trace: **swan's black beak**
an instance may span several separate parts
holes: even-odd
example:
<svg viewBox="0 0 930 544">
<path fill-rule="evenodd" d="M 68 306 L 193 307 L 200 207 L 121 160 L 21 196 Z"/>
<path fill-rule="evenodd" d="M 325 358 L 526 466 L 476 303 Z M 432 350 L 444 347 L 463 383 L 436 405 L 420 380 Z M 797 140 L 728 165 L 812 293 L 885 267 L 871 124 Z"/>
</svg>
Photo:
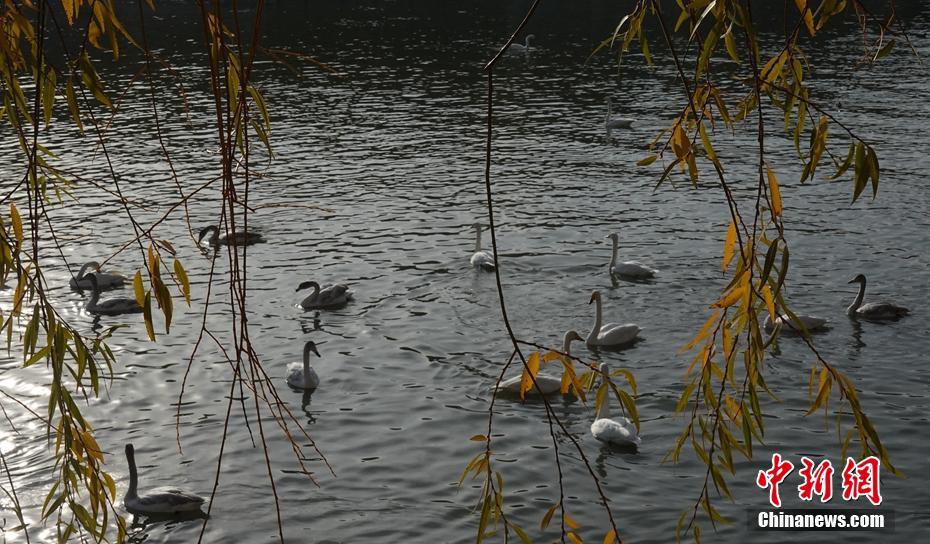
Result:
<svg viewBox="0 0 930 544">
<path fill-rule="evenodd" d="M 846 283 L 856 283 L 858 282 L 858 278 L 854 278 L 850 280 Z"/>
<path fill-rule="evenodd" d="M 317 349 L 315 345 L 311 347 L 311 350 L 314 351 L 312 352 L 318 356 L 316 357 L 321 357 L 321 356 Z"/>
<path fill-rule="evenodd" d="M 590 297 L 589 304 L 590 304 L 594 302 L 596 298 L 596 295 L 594 294 L 592 294 L 591 299 Z"/>
</svg>

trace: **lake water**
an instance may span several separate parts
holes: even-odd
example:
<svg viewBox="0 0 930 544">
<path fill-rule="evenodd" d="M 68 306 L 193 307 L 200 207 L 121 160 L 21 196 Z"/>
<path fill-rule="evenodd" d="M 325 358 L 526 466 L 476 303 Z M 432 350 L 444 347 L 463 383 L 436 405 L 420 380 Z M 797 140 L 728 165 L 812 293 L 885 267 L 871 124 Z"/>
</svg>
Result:
<svg viewBox="0 0 930 544">
<path fill-rule="evenodd" d="M 251 224 L 269 239 L 248 249 L 249 303 L 253 343 L 281 396 L 301 419 L 337 474 L 311 459 L 319 487 L 297 472 L 292 450 L 269 420 L 264 421 L 287 542 L 469 542 L 477 532 L 476 487 L 456 483 L 480 445 L 467 439 L 486 430 L 488 391 L 511 351 L 498 308 L 493 276 L 469 269 L 474 221 L 486 222 L 483 177 L 485 79 L 480 68 L 523 15 L 525 2 L 430 6 L 404 2 L 298 5 L 270 1 L 265 18 L 266 45 L 308 52 L 339 70 L 340 78 L 303 65 L 296 74 L 269 61 L 259 63 L 257 80 L 270 104 L 276 158 L 251 185 Z M 679 512 L 691 507 L 703 483 L 702 465 L 689 453 L 677 464 L 660 463 L 686 421 L 673 415 L 689 357 L 677 353 L 706 320 L 708 307 L 727 280 L 718 272 L 727 216 L 721 192 L 709 179 L 693 190 L 683 178 L 653 191 L 660 169 L 634 166 L 683 100 L 657 33 L 651 37 L 659 67 L 644 67 L 636 54 L 625 59 L 621 78 L 609 56 L 584 59 L 623 15 L 624 6 L 599 1 L 570 12 L 567 3 L 547 5 L 530 27 L 537 45 L 530 59 L 508 58 L 496 72 L 496 123 L 492 169 L 505 293 L 515 331 L 525 339 L 556 346 L 567 329 L 590 330 L 592 289 L 603 291 L 607 320 L 638 322 L 644 339 L 630 350 L 592 354 L 576 343 L 574 353 L 635 372 L 644 443 L 636 454 L 607 450 L 588 434 L 593 410 L 570 399 L 553 405 L 602 478 L 623 538 L 631 542 L 671 542 Z M 856 382 L 865 409 L 906 478 L 883 477 L 884 509 L 895 511 L 895 533 L 794 533 L 821 542 L 913 541 L 930 533 L 928 465 L 927 281 L 928 215 L 926 124 L 930 115 L 929 70 L 901 47 L 875 67 L 852 71 L 862 46 L 849 20 L 840 32 L 820 38 L 825 50 L 813 56 L 818 101 L 838 106 L 837 117 L 877 147 L 883 171 L 879 197 L 851 204 L 850 181 L 797 184 L 801 166 L 772 114 L 768 158 L 780 175 L 792 266 L 788 295 L 796 310 L 829 318 L 832 329 L 814 339 L 821 353 Z M 149 343 L 140 317 L 110 341 L 120 360 L 109 392 L 86 409 L 122 494 L 128 479 L 122 446 L 134 442 L 145 486 L 172 483 L 206 495 L 212 487 L 232 371 L 217 350 L 207 345 L 193 362 L 181 416 L 182 456 L 175 444 L 175 413 L 181 379 L 201 322 L 210 262 L 190 240 L 182 214 L 158 227 L 158 237 L 172 240 L 194 283 L 192 309 L 176 306 L 171 335 Z M 746 510 L 766 507 L 766 495 L 753 481 L 775 451 L 797 463 L 802 454 L 842 464 L 835 427 L 821 414 L 804 418 L 811 354 L 799 340 L 784 337 L 766 365 L 766 381 L 780 400 L 766 399 L 766 442 L 729 482 L 737 502 L 715 504 L 736 522 L 715 535 L 704 521 L 705 541 L 781 541 L 780 535 L 747 534 Z M 186 125 L 183 102 L 162 73 L 164 132 L 185 191 L 209 181 L 219 170 L 199 24 L 192 8 L 169 2 L 147 27 L 153 46 L 172 63 L 184 82 L 192 124 Z M 495 408 L 495 456 L 506 481 L 508 514 L 537 538 L 543 512 L 559 497 L 552 446 L 541 404 L 501 400 Z M 277 538 L 274 508 L 261 448 L 255 448 L 235 404 L 219 487 L 205 542 L 272 542 Z M 108 136 L 108 148 L 126 194 L 147 206 L 136 218 L 150 223 L 178 198 L 154 135 L 145 86 L 130 90 Z M 119 204 L 78 183 L 79 201 L 51 209 L 67 258 L 74 265 L 114 253 L 131 236 Z M 50 450 L 41 427 L 12 402 L 2 402 L 20 434 L 0 425 L 0 441 L 21 501 L 34 522 L 51 479 Z M 607 519 L 577 454 L 559 433 L 568 507 L 587 541 L 601 541 Z M 843 312 L 856 293 L 846 282 L 860 271 L 869 277 L 869 300 L 887 297 L 911 308 L 914 315 L 894 324 L 851 323 Z M 751 125 L 721 137 L 719 149 L 743 206 L 753 192 L 755 151 Z M 88 141 L 63 128 L 41 135 L 71 173 L 107 184 L 105 161 L 78 152 Z M 0 388 L 43 412 L 50 375 L 41 365 L 25 370 L 6 356 L 0 366 Z M 295 308 L 297 283 L 308 280 L 350 283 L 357 300 L 339 311 L 305 312 Z M 60 259 L 49 246 L 44 252 L 53 298 L 82 331 L 94 326 Z M 319 343 L 321 385 L 307 404 L 282 378 L 308 338 Z M 662 271 L 653 283 L 612 285 L 605 271 L 611 251 L 605 234 L 621 232 L 621 257 L 644 261 Z M 157 522 L 133 529 L 146 542 L 194 542 L 199 522 Z M 921 57 L 930 57 L 930 10 L 908 6 L 902 14 Z M 214 223 L 221 207 L 216 185 L 189 206 L 195 227 Z M 638 120 L 632 129 L 603 135 L 604 97 L 611 95 L 617 110 Z M 216 303 L 206 323 L 228 342 L 228 304 Z M 104 79 L 123 89 L 133 69 L 104 70 Z M 131 273 L 140 257 L 127 251 L 109 267 Z M 0 167 L 6 188 L 22 173 L 12 162 Z M 799 506 L 790 481 L 781 486 L 789 506 Z M 52 540 L 53 528 L 38 526 L 33 541 Z M 1 146 L 8 157 L 16 145 L 6 130 Z M 555 523 L 538 541 L 558 539 Z M 835 152 L 845 155 L 846 144 L 833 139 Z"/>
</svg>

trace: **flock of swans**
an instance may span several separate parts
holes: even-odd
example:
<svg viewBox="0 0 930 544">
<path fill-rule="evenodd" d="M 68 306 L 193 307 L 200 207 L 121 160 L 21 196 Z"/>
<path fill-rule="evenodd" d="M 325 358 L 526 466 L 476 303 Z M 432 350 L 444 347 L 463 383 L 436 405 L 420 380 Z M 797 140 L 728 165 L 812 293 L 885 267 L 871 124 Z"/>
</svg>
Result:
<svg viewBox="0 0 930 544">
<path fill-rule="evenodd" d="M 603 323 L 601 293 L 594 290 L 589 302 L 595 304 L 595 316 L 592 329 L 584 340 L 588 348 L 628 346 L 636 341 L 642 329 L 634 323 Z M 598 440 L 607 444 L 638 447 L 641 443 L 641 439 L 631 421 L 625 417 L 610 419 L 608 415 L 608 401 L 598 407 L 594 422 L 591 426 L 591 434 Z M 848 282 L 860 284 L 856 299 L 845 311 L 850 318 L 876 321 L 895 320 L 909 314 L 908 309 L 890 302 L 872 302 L 863 304 L 867 280 L 862 273 Z M 774 321 L 768 315 L 763 324 L 766 331 L 799 334 L 803 335 L 827 329 L 828 320 L 820 317 L 798 314 L 791 316 L 784 314 L 776 307 L 777 316 Z M 612 280 L 621 279 L 631 281 L 649 280 L 658 275 L 659 271 L 636 261 L 618 262 L 619 236 L 616 232 L 604 237 L 611 240 L 612 252 L 607 268 Z M 480 271 L 491 272 L 496 270 L 496 263 L 492 253 L 482 249 L 481 238 L 482 225 L 475 222 L 476 244 L 470 263 L 473 268 Z M 539 372 L 534 388 L 529 393 L 537 395 L 547 395 L 560 392 L 562 378 Z M 496 388 L 497 392 L 516 394 L 521 390 L 522 374 L 503 380 Z M 571 356 L 571 341 L 583 339 L 578 332 L 571 330 L 564 335 L 562 352 Z M 609 370 L 606 363 L 601 363 L 597 371 L 603 380 L 609 378 Z"/>
<path fill-rule="evenodd" d="M 110 316 L 142 312 L 142 308 L 134 298 L 114 297 L 101 300 L 103 290 L 122 287 L 129 281 L 125 275 L 110 271 L 102 271 L 99 262 L 92 261 L 83 265 L 70 282 L 71 288 L 82 292 L 89 289 L 92 293 L 84 308 L 89 314 Z M 133 447 L 130 443 L 125 448 L 131 483 L 123 501 L 128 511 L 141 514 L 165 514 L 198 511 L 205 500 L 200 497 L 174 488 L 157 488 L 142 496 L 137 493 L 138 479 Z M 562 352 L 571 355 L 571 342 L 583 340 L 589 348 L 628 346 L 635 341 L 642 329 L 636 324 L 603 323 L 602 297 L 599 291 L 593 291 L 588 304 L 595 304 L 594 324 L 585 338 L 573 329 L 564 334 Z M 642 441 L 633 423 L 626 417 L 610 418 L 608 400 L 598 406 L 590 431 L 593 437 L 606 444 L 637 447 Z M 353 300 L 353 293 L 344 283 L 322 287 L 315 280 L 300 283 L 296 291 L 312 289 L 311 293 L 296 305 L 306 310 L 325 310 L 339 308 Z M 866 278 L 860 273 L 848 283 L 859 283 L 858 294 L 846 312 L 852 319 L 894 320 L 907 315 L 908 309 L 889 302 L 865 302 Z M 314 341 L 306 341 L 302 361 L 289 363 L 284 379 L 289 386 L 303 390 L 314 390 L 320 385 L 320 377 L 310 364 L 310 355 L 321 356 Z M 658 275 L 659 271 L 636 261 L 618 262 L 619 235 L 611 232 L 612 254 L 607 266 L 610 278 L 634 281 L 648 280 Z M 779 330 L 804 334 L 825 329 L 828 320 L 813 316 L 780 314 L 774 321 L 768 316 L 763 325 L 768 332 Z M 247 245 L 263 241 L 261 234 L 242 231 L 220 236 L 216 225 L 200 229 L 197 243 L 213 248 L 223 245 Z M 475 222 L 475 248 L 470 260 L 470 266 L 479 271 L 494 272 L 497 265 L 492 253 L 481 248 L 482 225 Z M 536 375 L 536 385 L 530 393 L 546 395 L 557 393 L 561 387 L 561 378 L 543 372 Z M 519 393 L 521 374 L 503 381 L 497 387 L 497 392 Z M 609 366 L 601 362 L 597 371 L 602 380 L 609 380 Z"/>
</svg>

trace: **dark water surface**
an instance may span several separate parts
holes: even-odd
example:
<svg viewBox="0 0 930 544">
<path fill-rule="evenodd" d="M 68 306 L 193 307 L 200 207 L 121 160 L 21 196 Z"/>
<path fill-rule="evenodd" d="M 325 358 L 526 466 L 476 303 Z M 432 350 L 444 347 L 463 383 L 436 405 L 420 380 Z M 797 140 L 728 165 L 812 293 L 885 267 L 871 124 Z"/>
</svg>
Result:
<svg viewBox="0 0 930 544">
<path fill-rule="evenodd" d="M 249 221 L 270 240 L 248 250 L 252 338 L 283 399 L 302 419 L 338 476 L 311 460 L 319 488 L 297 473 L 290 447 L 268 420 L 264 421 L 288 542 L 466 542 L 474 540 L 476 488 L 456 486 L 461 471 L 480 446 L 467 437 L 485 431 L 490 386 L 510 353 L 492 277 L 469 269 L 473 222 L 484 219 L 483 156 L 485 82 L 480 67 L 523 15 L 523 2 L 431 6 L 396 1 L 361 5 L 271 2 L 266 15 L 267 45 L 309 52 L 345 76 L 337 78 L 311 66 L 298 66 L 299 75 L 269 61 L 258 64 L 258 81 L 270 103 L 276 159 L 252 185 L 250 202 L 259 208 Z M 594 412 L 578 402 L 557 400 L 556 410 L 601 477 L 625 540 L 670 543 L 680 511 L 691 506 L 703 483 L 701 464 L 688 454 L 677 464 L 660 463 L 686 421 L 672 414 L 690 357 L 676 354 L 707 318 L 707 308 L 727 280 L 718 273 L 727 215 L 720 190 L 708 183 L 695 190 L 682 180 L 653 192 L 661 168 L 636 168 L 648 142 L 669 120 L 683 98 L 658 35 L 651 38 L 659 67 L 643 67 L 640 55 L 626 57 L 621 79 L 608 56 L 584 59 L 623 15 L 623 6 L 597 2 L 577 9 L 562 3 L 544 9 L 532 27 L 538 45 L 530 59 L 508 58 L 497 72 L 494 176 L 504 283 L 513 324 L 521 337 L 556 346 L 569 327 L 586 334 L 592 320 L 591 289 L 603 290 L 607 320 L 638 322 L 644 339 L 631 350 L 590 354 L 576 343 L 576 353 L 632 370 L 638 382 L 643 445 L 636 454 L 606 450 L 587 432 Z M 875 67 L 851 72 L 862 46 L 849 25 L 842 34 L 822 37 L 827 52 L 812 56 L 819 102 L 838 105 L 837 119 L 877 145 L 883 171 L 879 197 L 851 204 L 849 181 L 797 184 L 801 167 L 773 114 L 767 142 L 770 162 L 780 172 L 792 266 L 788 295 L 796 310 L 829 318 L 832 329 L 815 338 L 820 352 L 856 382 L 865 408 L 906 479 L 883 477 L 884 508 L 896 511 L 895 532 L 880 541 L 904 543 L 929 534 L 927 339 L 927 173 L 928 69 L 902 48 Z M 173 483 L 206 495 L 212 486 L 232 370 L 216 350 L 206 347 L 194 362 L 181 413 L 182 456 L 176 451 L 174 418 L 180 383 L 200 322 L 210 263 L 190 241 L 182 215 L 175 215 L 156 231 L 174 242 L 194 284 L 193 309 L 177 307 L 171 335 L 149 343 L 139 317 L 110 341 L 120 360 L 111 390 L 86 410 L 122 493 L 128 478 L 121 447 L 134 441 L 145 486 Z M 706 541 L 744 542 L 746 509 L 766 507 L 765 494 L 752 483 L 774 451 L 798 463 L 801 454 L 841 463 L 836 429 L 822 414 L 805 418 L 811 354 L 801 342 L 785 337 L 766 366 L 766 381 L 780 401 L 766 400 L 766 441 L 730 482 L 737 503 L 716 503 L 735 523 L 714 536 L 708 523 L 703 528 Z M 198 22 L 190 8 L 167 3 L 149 29 L 154 44 L 181 75 L 193 124 L 187 126 L 180 94 L 163 73 L 163 130 L 186 192 L 208 181 L 219 169 Z M 536 536 L 543 513 L 559 496 L 552 444 L 540 404 L 503 401 L 497 404 L 495 452 L 505 478 L 510 516 Z M 239 413 L 233 411 L 220 488 L 205 539 L 210 542 L 268 542 L 276 539 L 275 516 L 261 449 L 254 448 Z M 149 208 L 137 218 L 150 223 L 178 198 L 153 132 L 145 86 L 136 86 L 125 98 L 106 141 L 126 194 Z M 69 262 L 77 264 L 113 253 L 130 235 L 120 206 L 85 183 L 76 186 L 80 201 L 51 209 Z M 26 511 L 38 512 L 50 481 L 50 447 L 40 426 L 14 404 L 2 402 L 21 434 L 2 426 L 0 441 Z M 569 510 L 587 540 L 600 542 L 608 523 L 583 465 L 565 436 L 558 434 Z M 843 315 L 856 290 L 845 282 L 861 271 L 870 278 L 868 299 L 890 298 L 913 309 L 913 316 L 894 324 L 853 324 Z M 719 140 L 729 179 L 747 207 L 754 182 L 755 141 L 748 126 Z M 88 142 L 69 129 L 42 134 L 68 171 L 104 183 L 109 179 L 103 157 L 75 153 Z M 294 287 L 305 280 L 350 283 L 358 299 L 342 310 L 317 313 L 297 310 Z M 0 388 L 44 411 L 49 374 L 41 365 L 25 370 L 7 357 L 0 367 Z M 298 360 L 305 339 L 318 341 L 323 358 L 315 364 L 323 382 L 308 404 L 282 380 L 287 363 Z M 655 283 L 611 285 L 605 270 L 611 252 L 605 234 L 621 232 L 621 257 L 643 261 L 662 271 Z M 93 327 L 80 296 L 67 289 L 67 269 L 49 246 L 46 269 L 57 288 L 51 295 L 83 330 Z M 195 542 L 200 523 L 152 523 L 139 531 L 150 542 Z M 215 185 L 189 206 L 194 226 L 213 223 L 221 207 Z M 930 18 L 920 10 L 907 14 L 910 35 L 922 57 L 930 56 Z M 638 121 L 606 142 L 602 125 L 607 94 L 620 112 Z M 228 340 L 227 305 L 215 305 L 207 324 Z M 818 533 L 820 542 L 873 541 L 875 534 Z M 797 507 L 795 473 L 781 488 L 789 506 Z M 111 266 L 130 273 L 138 257 L 124 252 Z M 5 187 L 22 174 L 12 163 L 1 166 Z M 131 69 L 103 74 L 125 88 Z M 53 529 L 37 527 L 34 540 L 53 540 Z M 8 133 L 1 141 L 5 155 L 16 146 Z M 845 154 L 846 143 L 834 140 L 834 152 Z M 539 541 L 558 538 L 554 526 Z"/>
</svg>

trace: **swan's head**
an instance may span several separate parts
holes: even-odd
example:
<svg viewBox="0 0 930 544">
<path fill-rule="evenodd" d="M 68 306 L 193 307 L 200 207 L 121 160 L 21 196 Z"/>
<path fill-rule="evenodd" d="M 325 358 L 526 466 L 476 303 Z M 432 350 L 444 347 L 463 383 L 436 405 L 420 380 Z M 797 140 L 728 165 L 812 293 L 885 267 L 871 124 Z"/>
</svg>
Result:
<svg viewBox="0 0 930 544">
<path fill-rule="evenodd" d="M 83 278 L 90 281 L 92 286 L 92 291 L 98 291 L 99 287 L 98 280 L 95 273 L 87 273 Z"/>
<path fill-rule="evenodd" d="M 125 453 L 127 458 L 132 459 L 134 456 L 134 448 L 132 443 L 127 443 L 125 447 Z"/>
<path fill-rule="evenodd" d="M 482 229 L 483 228 L 481 223 L 476 222 L 476 223 L 473 224 L 473 228 L 477 231 L 480 232 Z"/>
<path fill-rule="evenodd" d="M 567 344 L 574 340 L 582 341 L 584 340 L 576 330 L 570 330 L 565 333 L 564 342 Z"/>
<path fill-rule="evenodd" d="M 599 291 L 593 291 L 591 297 L 589 301 L 589 304 L 593 303 L 596 301 L 600 301 L 601 299 L 601 295 Z"/>
<path fill-rule="evenodd" d="M 311 288 L 315 289 L 319 289 L 319 284 L 314 281 L 307 281 L 300 284 L 295 291 L 296 292 L 306 289 Z"/>
<path fill-rule="evenodd" d="M 198 244 L 201 243 L 206 236 L 209 231 L 218 232 L 218 228 L 211 225 L 200 229 L 198 236 Z"/>
<path fill-rule="evenodd" d="M 848 283 L 865 283 L 866 281 L 866 277 L 862 274 L 858 274 L 858 275 L 849 281 Z"/>
<path fill-rule="evenodd" d="M 612 233 L 606 236 L 605 235 L 605 239 L 610 239 L 615 242 L 617 242 L 619 239 L 619 235 L 616 233 Z"/>
<path fill-rule="evenodd" d="M 317 349 L 315 342 L 311 341 L 307 341 L 304 349 L 313 353 L 318 357 L 322 357 L 321 356 Z"/>
<path fill-rule="evenodd" d="M 598 372 L 603 375 L 603 376 L 608 377 L 610 373 L 609 368 L 607 363 L 603 362 L 601 362 L 598 367 Z"/>
<path fill-rule="evenodd" d="M 531 40 L 535 39 L 535 35 L 533 34 L 528 34 L 525 39 L 526 43 L 527 43 Z"/>
</svg>

